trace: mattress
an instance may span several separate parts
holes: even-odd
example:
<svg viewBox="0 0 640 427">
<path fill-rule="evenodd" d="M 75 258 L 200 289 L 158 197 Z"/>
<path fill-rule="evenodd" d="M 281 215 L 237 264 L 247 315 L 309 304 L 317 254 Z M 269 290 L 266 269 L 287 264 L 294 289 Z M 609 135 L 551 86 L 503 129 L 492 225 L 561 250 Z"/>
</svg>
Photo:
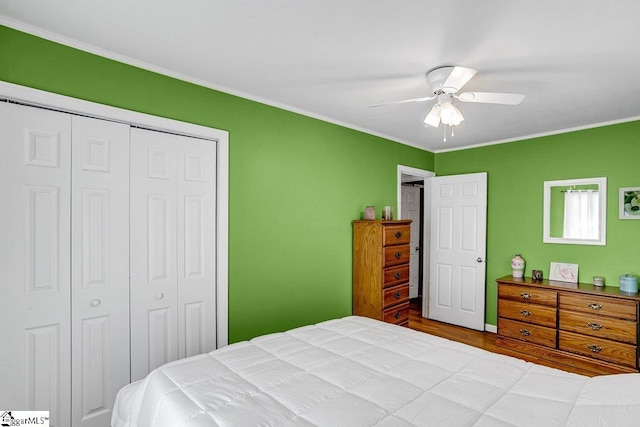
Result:
<svg viewBox="0 0 640 427">
<path fill-rule="evenodd" d="M 624 374 L 591 378 L 530 363 L 405 328 L 362 317 L 350 316 L 230 345 L 209 353 L 170 363 L 155 370 L 143 380 L 126 386 L 119 393 L 114 407 L 112 427 L 175 426 L 201 427 L 206 426 L 368 426 L 391 427 L 422 426 L 638 426 L 640 415 L 640 374 Z"/>
</svg>

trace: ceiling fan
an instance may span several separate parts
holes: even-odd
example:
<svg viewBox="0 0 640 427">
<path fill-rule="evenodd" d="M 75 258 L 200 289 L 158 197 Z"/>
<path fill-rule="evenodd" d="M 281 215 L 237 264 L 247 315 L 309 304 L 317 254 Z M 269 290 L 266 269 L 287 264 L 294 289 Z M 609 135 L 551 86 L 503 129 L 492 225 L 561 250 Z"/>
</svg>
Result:
<svg viewBox="0 0 640 427">
<path fill-rule="evenodd" d="M 457 66 L 453 67 L 449 66 L 434 69 L 426 74 L 427 83 L 433 92 L 433 96 L 394 101 L 371 105 L 370 107 L 416 102 L 423 102 L 438 99 L 424 119 L 424 123 L 437 128 L 441 122 L 446 126 L 456 126 L 465 119 L 453 102 L 455 100 L 463 102 L 488 103 L 514 105 L 520 104 L 525 97 L 525 94 L 515 93 L 475 92 L 468 92 L 458 93 L 463 86 L 478 72 L 474 69 Z"/>
</svg>

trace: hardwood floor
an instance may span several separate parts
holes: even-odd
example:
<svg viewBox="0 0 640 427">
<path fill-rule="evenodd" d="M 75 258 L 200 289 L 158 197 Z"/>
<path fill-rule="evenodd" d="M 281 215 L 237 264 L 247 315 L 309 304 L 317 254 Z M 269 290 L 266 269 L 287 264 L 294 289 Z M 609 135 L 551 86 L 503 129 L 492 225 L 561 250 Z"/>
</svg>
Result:
<svg viewBox="0 0 640 427">
<path fill-rule="evenodd" d="M 578 367 L 559 363 L 516 352 L 496 345 L 496 337 L 495 333 L 478 331 L 432 320 L 423 318 L 421 315 L 420 309 L 416 304 L 412 303 L 410 307 L 409 328 L 463 343 L 489 351 L 514 357 L 527 361 L 574 373 L 590 376 L 595 376 L 596 374 Z"/>
</svg>

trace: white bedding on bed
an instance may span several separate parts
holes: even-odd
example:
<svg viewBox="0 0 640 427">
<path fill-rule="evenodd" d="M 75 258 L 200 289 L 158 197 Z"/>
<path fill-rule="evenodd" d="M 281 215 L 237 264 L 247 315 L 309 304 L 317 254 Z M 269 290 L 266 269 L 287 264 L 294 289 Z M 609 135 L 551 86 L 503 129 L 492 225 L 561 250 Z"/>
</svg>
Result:
<svg viewBox="0 0 640 427">
<path fill-rule="evenodd" d="M 375 426 L 386 427 L 419 426 L 524 426 L 540 427 L 561 426 L 640 426 L 640 374 L 613 375 L 590 378 L 529 363 L 423 333 L 362 317 L 350 316 L 230 345 L 210 353 L 170 363 L 154 371 L 145 379 L 123 388 L 118 395 L 112 418 L 113 427 L 154 426 L 325 426 L 338 427 Z"/>
</svg>

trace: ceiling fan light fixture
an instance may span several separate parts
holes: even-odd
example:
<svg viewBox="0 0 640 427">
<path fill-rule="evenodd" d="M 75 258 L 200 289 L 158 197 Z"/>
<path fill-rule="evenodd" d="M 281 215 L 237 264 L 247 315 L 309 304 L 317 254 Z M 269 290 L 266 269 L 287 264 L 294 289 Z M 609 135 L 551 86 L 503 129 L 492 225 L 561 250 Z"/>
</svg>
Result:
<svg viewBox="0 0 640 427">
<path fill-rule="evenodd" d="M 450 102 L 445 102 L 440 105 L 440 119 L 443 124 L 451 126 L 456 126 L 460 124 L 464 119 L 460 111 Z"/>
<path fill-rule="evenodd" d="M 439 126 L 441 118 L 441 108 L 439 104 L 435 104 L 424 119 L 424 123 L 426 124 L 437 128 Z"/>
</svg>

